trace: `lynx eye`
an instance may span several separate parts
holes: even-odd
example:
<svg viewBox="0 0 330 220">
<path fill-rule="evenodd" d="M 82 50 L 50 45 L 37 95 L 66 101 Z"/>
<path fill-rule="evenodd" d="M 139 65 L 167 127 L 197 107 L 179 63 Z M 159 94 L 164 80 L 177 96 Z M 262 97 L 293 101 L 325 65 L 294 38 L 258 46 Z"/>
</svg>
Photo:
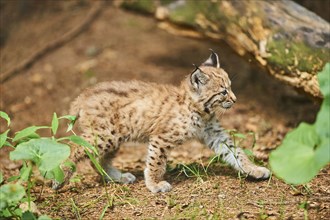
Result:
<svg viewBox="0 0 330 220">
<path fill-rule="evenodd" d="M 229 94 L 228 93 L 226 89 L 221 92 L 220 93 L 225 96 L 225 95 Z"/>
</svg>

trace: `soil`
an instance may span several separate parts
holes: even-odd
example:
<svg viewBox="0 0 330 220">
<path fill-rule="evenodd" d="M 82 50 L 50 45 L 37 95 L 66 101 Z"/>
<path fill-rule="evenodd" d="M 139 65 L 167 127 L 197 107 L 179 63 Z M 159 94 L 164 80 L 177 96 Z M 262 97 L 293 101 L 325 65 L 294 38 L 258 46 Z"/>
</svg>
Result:
<svg viewBox="0 0 330 220">
<path fill-rule="evenodd" d="M 59 115 L 67 115 L 70 102 L 85 88 L 101 81 L 118 80 L 128 81 L 133 79 L 178 85 L 183 78 L 193 70 L 192 63 L 199 64 L 208 57 L 210 48 L 219 53 L 222 67 L 227 71 L 232 79 L 233 89 L 238 99 L 234 107 L 223 116 L 222 122 L 225 127 L 247 135 L 247 139 L 242 141 L 241 146 L 253 152 L 255 160 L 267 166 L 268 153 L 280 144 L 286 133 L 303 121 L 313 122 L 319 106 L 269 76 L 258 67 L 247 57 L 239 57 L 223 41 L 211 42 L 204 39 L 194 39 L 171 35 L 157 27 L 157 22 L 149 17 L 127 12 L 108 4 L 103 8 L 102 12 L 89 28 L 73 40 L 37 61 L 33 66 L 14 78 L 0 85 L 1 98 L 0 102 L 1 110 L 7 112 L 12 119 L 11 134 L 30 125 L 49 125 L 54 111 Z M 143 173 L 146 149 L 146 145 L 142 144 L 129 143 L 122 146 L 115 161 L 115 165 L 136 175 L 138 181 L 129 185 L 109 184 L 105 186 L 101 184 L 98 176 L 87 162 L 80 164 L 75 180 L 58 192 L 54 192 L 48 187 L 42 187 L 38 181 L 33 193 L 39 212 L 53 218 L 64 219 L 97 219 L 104 215 L 104 219 L 330 219 L 330 166 L 324 168 L 313 181 L 303 186 L 290 186 L 274 176 L 268 181 L 255 181 L 238 176 L 234 170 L 220 162 L 214 163 L 205 171 L 210 159 L 214 154 L 204 146 L 196 142 L 190 142 L 179 148 L 174 149 L 169 156 L 169 167 L 165 178 L 174 186 L 171 192 L 154 194 L 148 191 L 144 184 Z M 14 66 L 47 43 L 61 36 L 79 23 L 90 9 L 90 4 L 83 1 L 65 1 L 47 5 L 46 9 L 34 8 L 32 13 L 9 21 L 8 17 L 13 8 L 10 4 L 3 4 L 1 21 L 2 27 L 6 27 L 6 36 L 0 51 L 2 73 Z M 16 173 L 19 166 L 8 160 L 8 147 L 0 150 L 0 168 L 5 178 Z M 184 170 L 183 164 L 195 168 L 199 173 L 192 175 Z M 256 146 L 251 145 L 252 133 L 256 138 Z M 59 135 L 65 135 L 65 124 Z M 6 128 L 2 120 L 1 133 Z"/>
</svg>

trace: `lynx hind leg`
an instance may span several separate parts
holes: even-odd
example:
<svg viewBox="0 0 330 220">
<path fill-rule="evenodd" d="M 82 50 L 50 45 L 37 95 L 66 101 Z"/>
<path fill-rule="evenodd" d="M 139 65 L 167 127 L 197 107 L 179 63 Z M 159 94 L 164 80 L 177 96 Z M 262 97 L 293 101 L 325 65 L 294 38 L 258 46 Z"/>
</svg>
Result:
<svg viewBox="0 0 330 220">
<path fill-rule="evenodd" d="M 165 173 L 166 169 L 166 164 L 167 158 L 166 151 L 167 151 L 164 147 L 160 147 L 158 142 L 156 140 L 155 143 L 150 143 L 148 149 L 146 168 L 144 172 L 146 185 L 149 190 L 154 193 L 161 192 L 166 192 L 170 191 L 172 187 L 171 186 L 168 182 L 163 180 L 163 177 Z M 168 145 L 163 145 L 166 146 Z"/>
<path fill-rule="evenodd" d="M 112 167 L 112 162 L 111 162 L 115 155 L 115 152 L 108 152 L 110 153 L 106 153 L 100 157 L 100 161 L 99 159 L 100 164 L 106 173 L 108 175 L 104 175 L 105 181 L 108 182 L 114 182 L 126 184 L 133 183 L 136 179 L 136 177 L 132 174 L 128 172 L 124 173 L 123 173 L 113 166 Z"/>
</svg>

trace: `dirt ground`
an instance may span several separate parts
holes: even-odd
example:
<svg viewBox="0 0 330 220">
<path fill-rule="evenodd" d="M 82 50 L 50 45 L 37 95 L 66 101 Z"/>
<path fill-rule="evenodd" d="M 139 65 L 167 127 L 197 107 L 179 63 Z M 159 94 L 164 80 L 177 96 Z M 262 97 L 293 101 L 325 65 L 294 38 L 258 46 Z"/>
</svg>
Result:
<svg viewBox="0 0 330 220">
<path fill-rule="evenodd" d="M 171 35 L 157 27 L 157 22 L 149 17 L 132 13 L 107 5 L 99 16 L 86 31 L 62 47 L 43 57 L 33 66 L 16 77 L 0 85 L 0 108 L 11 116 L 12 122 L 11 127 L 12 133 L 30 125 L 50 125 L 53 112 L 63 115 L 67 114 L 70 101 L 85 88 L 98 82 L 112 80 L 130 80 L 135 79 L 160 83 L 178 84 L 188 74 L 193 70 L 192 63 L 199 64 L 208 57 L 210 48 L 219 53 L 221 65 L 231 76 L 234 91 L 238 99 L 234 107 L 224 115 L 222 121 L 224 126 L 229 129 L 235 129 L 243 134 L 254 133 L 257 140 L 256 146 L 251 150 L 251 136 L 242 142 L 242 146 L 253 151 L 255 159 L 267 165 L 267 159 L 270 151 L 277 147 L 287 132 L 302 121 L 313 122 L 319 106 L 261 71 L 248 57 L 242 58 L 237 55 L 223 42 L 213 42 Z M 304 186 L 290 186 L 273 176 L 269 181 L 253 181 L 239 177 L 233 169 L 219 162 L 211 165 L 206 174 L 203 170 L 214 153 L 196 142 L 191 142 L 171 152 L 169 159 L 169 170 L 165 177 L 173 185 L 173 190 L 168 193 L 151 194 L 144 185 L 143 172 L 145 159 L 146 145 L 129 143 L 122 147 L 115 161 L 115 165 L 136 175 L 137 179 L 136 183 L 129 185 L 110 184 L 105 187 L 99 182 L 99 178 L 87 162 L 79 165 L 76 181 L 57 192 L 38 186 L 33 189 L 33 194 L 40 212 L 56 219 L 98 219 L 105 210 L 104 219 L 330 219 L 330 167 L 324 168 L 312 182 Z M 90 9 L 90 5 L 64 1 L 46 9 L 37 9 L 23 18 L 17 18 L 6 25 L 6 37 L 0 51 L 2 73 L 16 65 L 22 60 L 47 43 L 61 36 L 79 23 Z M 8 160 L 7 149 L 1 149 L 0 167 L 6 178 L 17 171 L 18 166 Z M 201 175 L 186 176 L 181 164 L 195 166 Z M 5 5 L 2 9 L 2 23 L 6 23 L 6 16 L 11 6 Z M 1 121 L 1 133 L 6 128 Z"/>
</svg>

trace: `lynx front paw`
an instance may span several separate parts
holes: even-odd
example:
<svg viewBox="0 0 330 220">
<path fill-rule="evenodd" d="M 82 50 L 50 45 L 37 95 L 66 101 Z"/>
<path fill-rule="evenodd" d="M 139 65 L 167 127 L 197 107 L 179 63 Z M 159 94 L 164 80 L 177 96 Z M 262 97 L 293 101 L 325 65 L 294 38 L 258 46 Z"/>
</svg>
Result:
<svg viewBox="0 0 330 220">
<path fill-rule="evenodd" d="M 266 179 L 270 177 L 270 175 L 271 171 L 264 167 L 257 167 L 253 169 L 248 173 L 249 176 L 254 178 L 257 179 Z"/>
<path fill-rule="evenodd" d="M 172 186 L 166 181 L 162 181 L 158 183 L 148 183 L 146 184 L 148 189 L 152 192 L 154 193 L 163 192 L 169 192 L 171 190 Z"/>
</svg>

